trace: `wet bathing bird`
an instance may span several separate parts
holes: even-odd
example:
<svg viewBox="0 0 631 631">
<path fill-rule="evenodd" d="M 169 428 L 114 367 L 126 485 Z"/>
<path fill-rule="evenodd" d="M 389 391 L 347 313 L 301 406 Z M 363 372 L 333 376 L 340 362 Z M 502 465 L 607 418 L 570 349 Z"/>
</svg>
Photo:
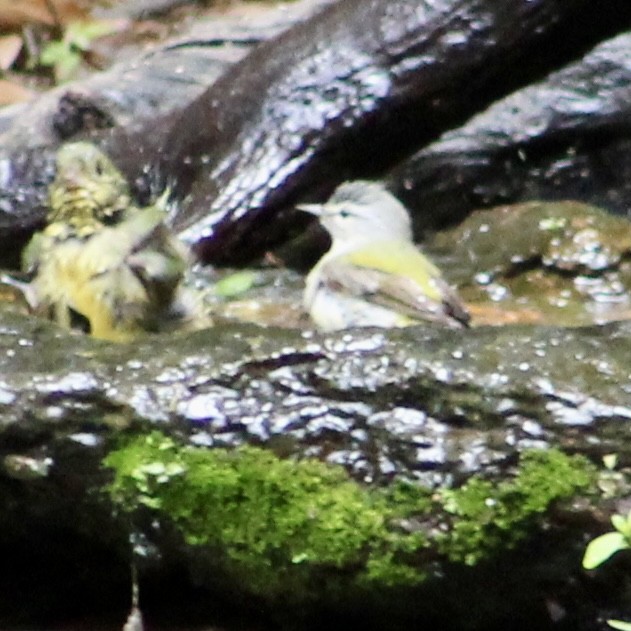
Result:
<svg viewBox="0 0 631 631">
<path fill-rule="evenodd" d="M 49 189 L 48 225 L 33 237 L 23 254 L 22 269 L 32 275 L 30 286 L 35 311 L 48 316 L 67 328 L 72 328 L 77 321 L 84 322 L 93 336 L 114 341 L 129 340 L 146 331 L 157 331 L 193 316 L 190 312 L 191 301 L 184 297 L 180 284 L 189 263 L 188 253 L 165 224 L 165 211 L 157 205 L 142 208 L 132 204 L 127 182 L 106 155 L 94 145 L 82 142 L 65 145 L 57 154 L 57 174 Z"/>
<path fill-rule="evenodd" d="M 375 182 L 357 180 L 341 184 L 326 203 L 301 205 L 296 208 L 316 215 L 324 228 L 330 233 L 332 244 L 330 249 L 319 261 L 308 275 L 304 295 L 304 306 L 320 329 L 327 331 L 359 326 L 401 327 L 424 321 L 429 321 L 455 328 L 467 326 L 470 318 L 466 308 L 454 289 L 449 286 L 436 266 L 414 246 L 409 215 L 405 207 L 381 185 Z"/>
</svg>

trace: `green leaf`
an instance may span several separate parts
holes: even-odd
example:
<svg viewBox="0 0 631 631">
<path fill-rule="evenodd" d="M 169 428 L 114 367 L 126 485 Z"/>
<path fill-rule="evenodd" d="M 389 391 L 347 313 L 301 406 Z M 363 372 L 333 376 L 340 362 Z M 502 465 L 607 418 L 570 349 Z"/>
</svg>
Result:
<svg viewBox="0 0 631 631">
<path fill-rule="evenodd" d="M 618 514 L 614 514 L 611 518 L 611 521 L 615 529 L 623 535 L 626 539 L 631 548 L 631 511 L 624 517 Z"/>
<path fill-rule="evenodd" d="M 50 41 L 43 49 L 40 55 L 40 64 L 48 66 L 54 66 L 61 60 L 69 54 L 72 54 L 67 44 L 61 41 Z"/>
<path fill-rule="evenodd" d="M 614 528 L 619 532 L 624 535 L 626 530 L 628 529 L 627 522 L 627 518 L 619 514 L 613 514 L 611 517 L 611 522 Z"/>
<path fill-rule="evenodd" d="M 631 631 L 631 623 L 617 620 L 607 620 L 607 624 L 613 628 L 622 631 Z"/>
<path fill-rule="evenodd" d="M 81 58 L 79 54 L 72 51 L 69 51 L 68 55 L 59 60 L 54 66 L 55 78 L 57 83 L 62 83 L 71 79 L 75 73 L 81 62 Z"/>
<path fill-rule="evenodd" d="M 216 295 L 227 297 L 232 297 L 244 293 L 252 288 L 257 278 L 257 273 L 249 270 L 243 270 L 230 275 L 217 282 L 214 286 L 213 290 Z"/>
<path fill-rule="evenodd" d="M 54 68 L 55 77 L 57 82 L 62 82 L 71 78 L 81 61 L 80 53 L 72 49 L 68 43 L 64 41 L 50 41 L 44 48 L 40 56 L 40 63 L 46 66 L 50 66 Z"/>
<path fill-rule="evenodd" d="M 62 39 L 51 41 L 45 46 L 39 57 L 39 61 L 42 65 L 54 67 L 56 81 L 60 83 L 71 79 L 75 73 L 83 58 L 83 52 L 89 50 L 93 40 L 121 29 L 121 22 L 109 20 L 78 21 L 70 23 L 66 29 Z"/>
<path fill-rule="evenodd" d="M 620 532 L 609 532 L 592 540 L 588 545 L 585 551 L 582 564 L 585 569 L 593 569 L 597 567 L 618 551 L 626 549 L 629 547 L 625 538 Z"/>
</svg>

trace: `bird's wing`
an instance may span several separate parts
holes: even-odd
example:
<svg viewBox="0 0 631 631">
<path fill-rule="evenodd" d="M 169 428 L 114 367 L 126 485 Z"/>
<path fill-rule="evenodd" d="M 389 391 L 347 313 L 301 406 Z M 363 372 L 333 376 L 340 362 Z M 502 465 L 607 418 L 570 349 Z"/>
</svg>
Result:
<svg viewBox="0 0 631 631">
<path fill-rule="evenodd" d="M 129 252 L 131 256 L 141 253 L 149 252 L 161 254 L 170 259 L 180 261 L 181 271 L 185 269 L 190 258 L 187 249 L 173 234 L 164 222 L 166 215 L 162 208 L 154 206 L 142 209 L 138 209 L 134 212 L 129 214 L 129 218 L 111 229 L 121 234 L 128 244 Z"/>
<path fill-rule="evenodd" d="M 77 238 L 76 234 L 71 226 L 63 222 L 57 222 L 48 225 L 43 231 L 34 234 L 22 253 L 21 263 L 22 271 L 32 275 L 36 273 L 39 266 L 49 255 L 50 251 L 56 247 L 59 243 L 63 243 Z"/>
<path fill-rule="evenodd" d="M 112 229 L 122 231 L 131 239 L 129 253 L 125 258 L 125 263 L 138 277 L 153 300 L 159 304 L 167 304 L 172 300 L 177 286 L 182 279 L 189 263 L 189 256 L 185 247 L 172 233 L 163 221 L 165 215 L 162 209 L 154 207 L 139 211 L 121 225 Z"/>
<path fill-rule="evenodd" d="M 22 254 L 21 266 L 23 271 L 31 275 L 36 272 L 46 245 L 46 240 L 42 233 L 36 233 L 31 239 L 24 250 Z"/>
<path fill-rule="evenodd" d="M 123 247 L 130 253 L 142 250 L 152 245 L 164 238 L 163 233 L 167 230 L 164 224 L 165 214 L 161 209 L 151 206 L 151 207 L 127 210 L 126 219 L 113 226 L 107 227 L 111 233 L 120 243 L 119 247 Z"/>
<path fill-rule="evenodd" d="M 397 243 L 393 246 L 386 242 L 375 248 L 362 249 L 328 260 L 322 279 L 332 290 L 343 291 L 393 310 L 414 320 L 430 320 L 453 326 L 467 325 L 469 318 L 466 308 L 454 290 L 447 284 L 436 267 L 412 245 Z"/>
<path fill-rule="evenodd" d="M 136 272 L 143 282 L 178 283 L 187 267 L 187 254 L 184 247 L 163 223 L 164 212 L 154 207 L 149 207 L 129 213 L 128 218 L 113 226 L 103 226 L 88 239 L 82 240 L 81 257 L 84 262 L 86 272 L 96 276 L 113 272 L 122 266 Z"/>
</svg>

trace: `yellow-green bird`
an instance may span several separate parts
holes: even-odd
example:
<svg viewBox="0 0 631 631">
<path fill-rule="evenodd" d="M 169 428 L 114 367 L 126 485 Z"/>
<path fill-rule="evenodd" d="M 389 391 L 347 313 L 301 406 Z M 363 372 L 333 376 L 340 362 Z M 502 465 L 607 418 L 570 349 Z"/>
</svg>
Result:
<svg viewBox="0 0 631 631">
<path fill-rule="evenodd" d="M 93 145 L 84 142 L 65 145 L 57 154 L 57 174 L 49 189 L 49 222 L 45 229 L 33 237 L 23 254 L 23 269 L 32 274 L 31 288 L 36 311 L 49 316 L 69 329 L 78 318 L 87 322 L 90 333 L 96 337 L 116 341 L 130 340 L 145 331 L 155 331 L 176 321 L 182 321 L 189 316 L 179 285 L 189 262 L 186 250 L 165 225 L 165 211 L 157 206 L 142 208 L 132 205 L 126 180 L 104 153 Z"/>
<path fill-rule="evenodd" d="M 467 326 L 470 318 L 466 308 L 454 289 L 449 286 L 436 266 L 414 246 L 410 219 L 406 208 L 382 186 L 375 182 L 357 180 L 341 184 L 326 203 L 321 205 L 300 205 L 296 208 L 318 215 L 321 225 L 331 234 L 332 246 L 308 274 L 304 295 L 304 306 L 318 327 L 328 331 L 360 326 L 397 327 L 406 326 L 423 321 L 430 321 L 456 328 Z"/>
</svg>

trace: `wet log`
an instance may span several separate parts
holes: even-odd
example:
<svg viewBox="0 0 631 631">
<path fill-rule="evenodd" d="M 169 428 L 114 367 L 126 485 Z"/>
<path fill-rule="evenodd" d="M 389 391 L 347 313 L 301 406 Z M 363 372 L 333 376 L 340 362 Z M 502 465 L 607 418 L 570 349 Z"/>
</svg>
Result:
<svg viewBox="0 0 631 631">
<path fill-rule="evenodd" d="M 459 124 L 503 94 L 532 81 L 579 54 L 603 37 L 631 23 L 631 11 L 620 4 L 616 12 L 616 23 L 584 2 L 524 1 L 503 5 L 474 0 L 463 3 L 450 0 L 423 4 L 407 0 L 346 0 L 258 48 L 185 110 L 165 146 L 168 170 L 181 196 L 191 195 L 175 222 L 192 242 L 203 238 L 199 250 L 203 258 L 219 263 L 263 248 L 283 231 L 282 213 L 300 198 L 324 196 L 343 179 L 377 176 L 418 147 L 430 142 L 445 130 Z M 586 31 L 577 25 L 589 23 L 593 27 Z"/>
<path fill-rule="evenodd" d="M 111 68 L 82 80 L 59 86 L 41 95 L 33 102 L 14 105 L 0 109 L 0 145 L 6 151 L 17 153 L 20 149 L 55 145 L 78 134 L 104 127 L 128 128 L 158 119 L 184 107 L 202 93 L 231 65 L 246 55 L 252 47 L 277 35 L 299 21 L 305 19 L 330 0 L 299 0 L 281 10 L 251 10 L 247 16 L 229 13 L 196 22 L 187 31 L 131 58 L 114 64 Z M 111 8 L 116 16 L 133 8 L 127 5 Z M 94 116 L 101 119 L 101 124 L 95 125 Z M 81 118 L 91 114 L 92 120 Z"/>
<path fill-rule="evenodd" d="M 631 72 L 628 63 L 631 34 L 626 33 L 599 45 L 578 61 L 499 101 L 461 127 L 447 133 L 395 169 L 388 177 L 389 187 L 414 210 L 418 229 L 439 227 L 458 220 L 474 209 L 519 201 L 577 199 L 594 204 L 618 214 L 627 215 L 631 202 Z"/>
</svg>

